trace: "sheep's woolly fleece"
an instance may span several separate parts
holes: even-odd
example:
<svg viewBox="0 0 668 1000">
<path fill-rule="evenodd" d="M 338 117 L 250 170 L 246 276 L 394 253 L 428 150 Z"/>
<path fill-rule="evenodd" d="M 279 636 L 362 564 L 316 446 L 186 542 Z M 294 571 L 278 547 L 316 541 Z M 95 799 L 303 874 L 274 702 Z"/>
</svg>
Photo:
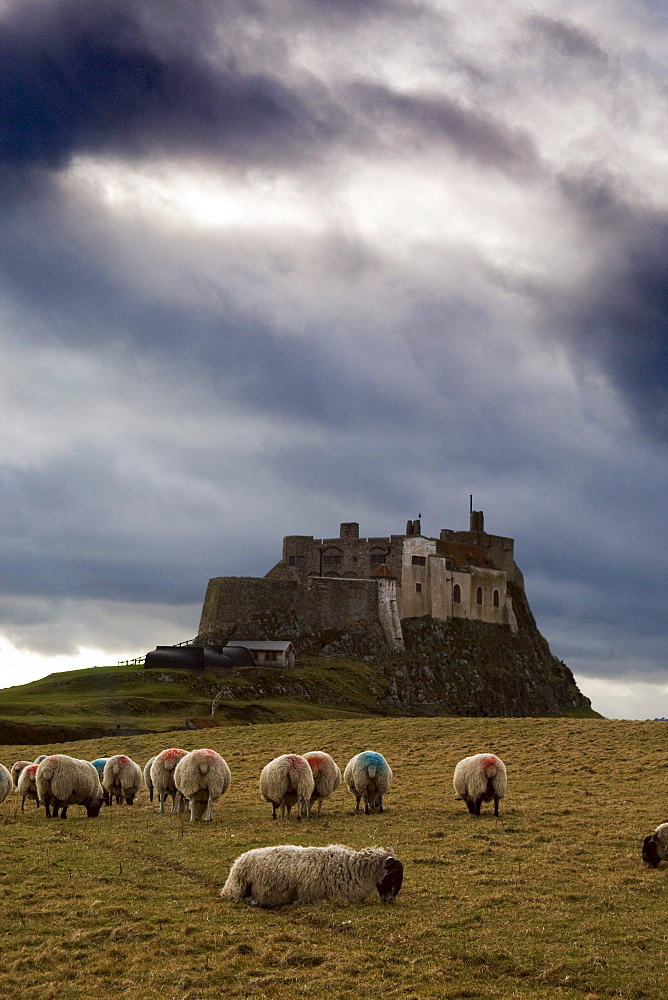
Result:
<svg viewBox="0 0 668 1000">
<path fill-rule="evenodd" d="M 653 867 L 658 867 L 662 860 L 668 862 L 668 822 L 659 825 L 653 833 L 644 838 L 642 856 L 644 861 Z"/>
<path fill-rule="evenodd" d="M 377 889 L 383 901 L 392 901 L 400 889 L 403 876 L 403 866 L 395 857 L 392 848 L 367 848 L 357 851 L 342 845 L 330 845 L 326 847 L 306 847 L 291 845 L 280 845 L 250 850 L 236 859 L 221 893 L 222 897 L 233 901 L 269 907 L 285 905 L 293 902 L 310 903 L 339 898 L 351 903 L 362 903 Z"/>
</svg>

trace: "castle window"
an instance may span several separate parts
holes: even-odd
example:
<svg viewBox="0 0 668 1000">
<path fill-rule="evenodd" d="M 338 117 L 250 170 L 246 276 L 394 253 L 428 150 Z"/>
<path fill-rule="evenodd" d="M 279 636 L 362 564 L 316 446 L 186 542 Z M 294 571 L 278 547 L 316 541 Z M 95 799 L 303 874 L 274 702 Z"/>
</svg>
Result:
<svg viewBox="0 0 668 1000">
<path fill-rule="evenodd" d="M 481 587 L 477 588 L 476 596 L 476 600 L 478 605 L 482 605 L 483 603 L 483 591 Z"/>
<path fill-rule="evenodd" d="M 495 589 L 493 593 L 493 606 L 496 608 L 500 607 L 499 606 L 499 591 Z"/>
<path fill-rule="evenodd" d="M 370 558 L 370 562 L 371 566 L 376 566 L 381 565 L 386 563 L 386 553 L 371 553 Z"/>
<path fill-rule="evenodd" d="M 422 591 L 422 584 L 418 582 L 415 586 L 416 590 L 416 593 L 421 593 Z"/>
<path fill-rule="evenodd" d="M 453 590 L 453 602 L 458 604 L 461 603 L 461 589 L 459 584 L 455 584 Z"/>
<path fill-rule="evenodd" d="M 305 562 L 305 557 L 302 555 L 290 555 L 288 558 L 288 565 L 296 567 L 303 567 Z"/>
<path fill-rule="evenodd" d="M 412 565 L 421 566 L 426 566 L 426 557 L 413 555 L 412 558 Z"/>
<path fill-rule="evenodd" d="M 335 566 L 342 564 L 342 556 L 338 554 L 328 555 L 323 556 L 323 565 Z"/>
</svg>

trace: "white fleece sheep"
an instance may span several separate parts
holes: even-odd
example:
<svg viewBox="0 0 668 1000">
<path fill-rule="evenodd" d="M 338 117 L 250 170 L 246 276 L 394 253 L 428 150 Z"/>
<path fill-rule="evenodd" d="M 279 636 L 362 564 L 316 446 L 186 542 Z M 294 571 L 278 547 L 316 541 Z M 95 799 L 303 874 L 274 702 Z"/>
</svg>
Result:
<svg viewBox="0 0 668 1000">
<path fill-rule="evenodd" d="M 369 814 L 373 810 L 383 813 L 383 797 L 389 790 L 392 779 L 392 771 L 386 760 L 380 753 L 373 751 L 363 751 L 349 761 L 344 771 L 344 780 L 349 790 L 356 798 L 356 812 L 359 812 L 360 800 L 364 800 L 365 814 Z"/>
<path fill-rule="evenodd" d="M 20 774 L 25 768 L 32 763 L 29 761 L 19 760 L 14 763 L 10 771 L 13 783 L 15 788 L 18 788 L 18 781 Z"/>
<path fill-rule="evenodd" d="M 26 799 L 33 799 L 38 807 L 40 804 L 37 788 L 36 778 L 39 764 L 30 764 L 21 771 L 18 780 L 17 789 L 22 798 L 21 811 L 24 811 L 24 807 Z"/>
<path fill-rule="evenodd" d="M 297 819 L 310 816 L 310 803 L 315 787 L 314 777 L 310 764 L 303 756 L 296 754 L 285 754 L 275 758 L 266 765 L 261 772 L 259 786 L 262 797 L 272 805 L 272 819 L 277 820 L 277 810 L 280 806 L 282 819 L 286 814 L 289 820 L 292 806 L 297 804 Z"/>
<path fill-rule="evenodd" d="M 668 862 L 668 822 L 659 825 L 652 834 L 645 837 L 643 842 L 642 855 L 643 861 L 653 867 L 658 867 L 662 860 Z"/>
<path fill-rule="evenodd" d="M 455 768 L 453 783 L 456 793 L 466 804 L 470 814 L 479 816 L 482 802 L 494 801 L 494 816 L 499 816 L 499 800 L 505 796 L 507 785 L 506 767 L 500 758 L 490 753 L 482 753 L 462 759 Z"/>
<path fill-rule="evenodd" d="M 310 751 L 303 755 L 310 765 L 314 780 L 314 790 L 311 796 L 311 806 L 316 800 L 318 804 L 317 816 L 320 816 L 323 800 L 330 797 L 339 786 L 341 781 L 341 771 L 331 755 L 323 751 Z"/>
<path fill-rule="evenodd" d="M 127 755 L 121 754 L 108 758 L 103 770 L 102 785 L 110 797 L 109 805 L 115 797 L 117 805 L 124 801 L 129 805 L 133 805 L 135 796 L 143 784 L 142 770 L 139 765 Z"/>
<path fill-rule="evenodd" d="M 154 793 L 154 788 L 150 773 L 152 765 L 155 760 L 155 755 L 146 763 L 143 769 L 143 779 L 149 793 L 149 802 L 153 803 Z"/>
<path fill-rule="evenodd" d="M 89 818 L 98 817 L 103 800 L 103 791 L 96 768 L 89 762 L 60 754 L 47 756 L 38 766 L 36 778 L 37 792 L 40 801 L 45 805 L 46 817 L 51 818 L 50 806 L 53 808 L 53 817 L 57 819 L 60 808 L 60 818 L 65 819 L 68 805 L 79 804 L 85 806 Z"/>
<path fill-rule="evenodd" d="M 14 788 L 14 784 L 10 770 L 4 765 L 0 763 L 0 802 L 3 802 Z"/>
<path fill-rule="evenodd" d="M 224 758 L 211 749 L 197 749 L 188 753 L 179 760 L 174 771 L 174 781 L 177 791 L 190 802 L 191 822 L 202 819 L 206 822 L 213 821 L 213 803 L 227 791 L 231 782 L 231 772 Z"/>
<path fill-rule="evenodd" d="M 188 802 L 177 789 L 174 776 L 175 769 L 180 760 L 186 756 L 188 752 L 179 748 L 169 748 L 161 752 L 154 758 L 150 773 L 150 779 L 160 804 L 159 813 L 164 813 L 167 796 L 172 796 L 172 813 L 176 813 L 187 809 Z"/>
<path fill-rule="evenodd" d="M 364 902 L 376 888 L 383 902 L 392 901 L 400 890 L 403 876 L 403 865 L 395 858 L 393 848 L 367 848 L 357 851 L 341 845 L 330 845 L 326 847 L 306 847 L 290 845 L 281 845 L 250 850 L 235 860 L 221 893 L 221 897 L 237 902 L 269 907 L 285 905 L 293 902 L 310 903 L 336 898 L 352 903 Z"/>
</svg>

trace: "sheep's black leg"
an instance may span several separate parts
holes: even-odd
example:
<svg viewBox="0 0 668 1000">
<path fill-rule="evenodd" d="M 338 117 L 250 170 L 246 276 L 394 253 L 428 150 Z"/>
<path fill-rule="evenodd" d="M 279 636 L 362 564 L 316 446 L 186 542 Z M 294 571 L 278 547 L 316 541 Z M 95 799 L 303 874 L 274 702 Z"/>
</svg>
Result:
<svg viewBox="0 0 668 1000">
<path fill-rule="evenodd" d="M 360 807 L 360 803 L 361 797 L 358 795 L 356 795 L 356 807 L 355 812 L 359 812 Z"/>
<path fill-rule="evenodd" d="M 62 806 L 60 816 L 61 819 L 66 819 L 67 817 L 67 804 L 66 804 Z"/>
<path fill-rule="evenodd" d="M 277 820 L 278 817 L 276 805 L 272 802 L 272 820 Z"/>
<path fill-rule="evenodd" d="M 482 801 L 481 799 L 477 799 L 475 803 L 474 811 L 474 815 L 479 817 L 480 815 Z"/>
<path fill-rule="evenodd" d="M 471 815 L 476 815 L 476 805 L 474 800 L 466 800 L 467 809 Z"/>
<path fill-rule="evenodd" d="M 494 814 L 497 818 L 499 815 L 499 797 L 495 793 L 494 798 Z"/>
</svg>

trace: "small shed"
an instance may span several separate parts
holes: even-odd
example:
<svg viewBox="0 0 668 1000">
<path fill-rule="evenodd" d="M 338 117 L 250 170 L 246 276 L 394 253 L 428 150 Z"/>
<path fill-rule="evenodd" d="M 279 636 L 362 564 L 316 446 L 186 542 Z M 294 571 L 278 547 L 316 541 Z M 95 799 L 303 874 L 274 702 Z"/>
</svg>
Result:
<svg viewBox="0 0 668 1000">
<path fill-rule="evenodd" d="M 258 666 L 266 666 L 289 667 L 294 665 L 296 651 L 292 641 L 269 641 L 247 640 L 227 641 L 227 647 L 241 647 L 247 649 L 253 656 Z"/>
</svg>

